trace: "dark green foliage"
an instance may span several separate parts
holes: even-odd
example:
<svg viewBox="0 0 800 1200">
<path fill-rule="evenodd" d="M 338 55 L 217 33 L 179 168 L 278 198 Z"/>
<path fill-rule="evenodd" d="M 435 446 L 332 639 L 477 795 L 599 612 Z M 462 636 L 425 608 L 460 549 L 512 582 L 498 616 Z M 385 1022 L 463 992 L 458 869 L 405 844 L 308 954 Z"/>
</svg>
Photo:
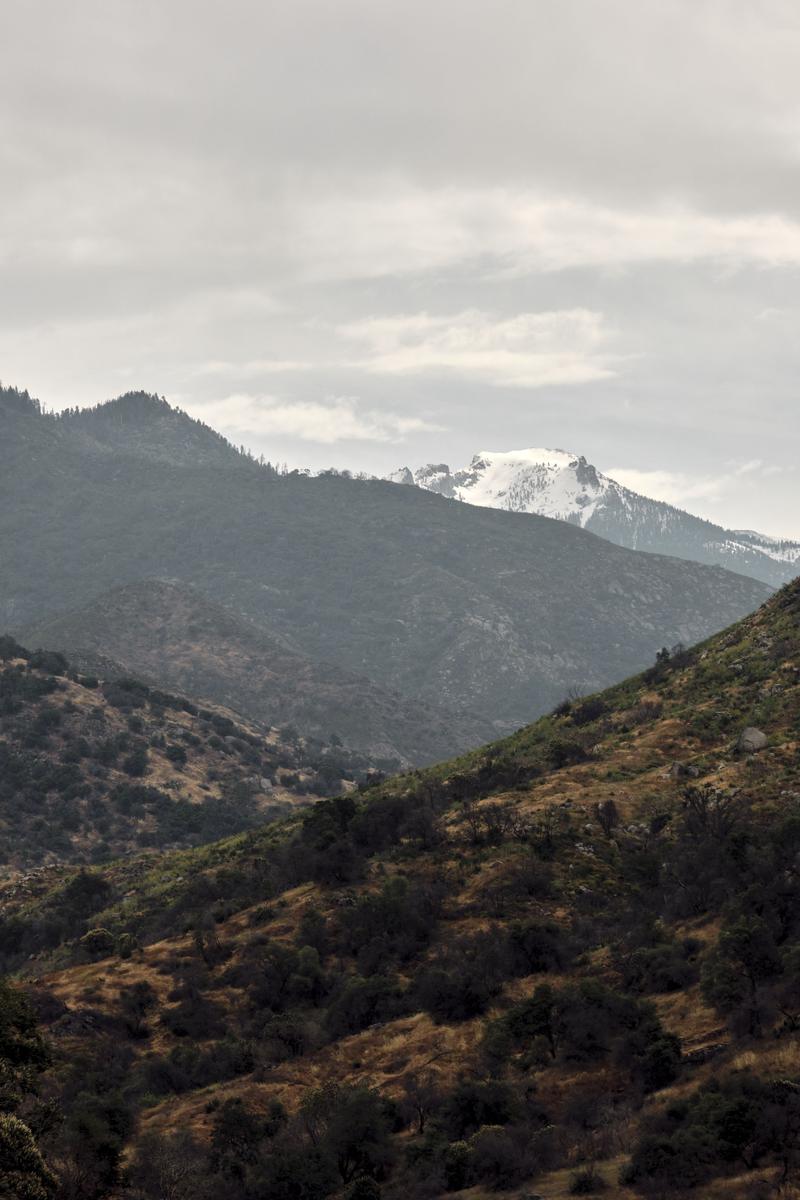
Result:
<svg viewBox="0 0 800 1200">
<path fill-rule="evenodd" d="M 682 990 L 696 981 L 698 974 L 697 962 L 701 944 L 692 939 L 674 940 L 660 923 L 652 922 L 636 930 L 618 957 L 618 966 L 625 989 L 639 994 L 662 993 Z M 641 945 L 630 945 L 640 939 Z"/>
<path fill-rule="evenodd" d="M 327 1006 L 326 1024 L 328 1031 L 333 1038 L 344 1037 L 376 1024 L 384 1023 L 408 1011 L 408 1000 L 398 982 L 390 976 L 378 975 L 365 978 L 356 975 L 346 977 L 335 990 Z"/>
<path fill-rule="evenodd" d="M 33 1010 L 24 992 L 0 979 L 0 1199 L 5 1200 L 49 1200 L 55 1191 L 57 1181 L 42 1157 L 31 1128 L 17 1116 L 27 1098 L 36 1091 L 38 1078 L 51 1062 L 50 1051 L 38 1031 Z"/>
<path fill-rule="evenodd" d="M 256 1162 L 259 1144 L 267 1137 L 274 1137 L 286 1122 L 286 1113 L 278 1101 L 274 1101 L 267 1120 L 258 1116 L 237 1097 L 223 1102 L 215 1114 L 211 1142 L 210 1164 L 213 1170 L 232 1179 L 242 1178 L 245 1166 Z"/>
<path fill-rule="evenodd" d="M 573 956 L 568 936 L 554 921 L 528 920 L 519 922 L 457 941 L 438 954 L 430 966 L 422 967 L 415 976 L 412 990 L 415 1001 L 439 1022 L 466 1020 L 484 1013 L 506 979 L 565 967 Z"/>
<path fill-rule="evenodd" d="M 485 1012 L 492 998 L 499 990 L 501 980 L 496 975 L 486 974 L 482 971 L 479 957 L 469 953 L 456 953 L 442 957 L 439 965 L 422 968 L 414 980 L 413 990 L 416 1002 L 436 1020 L 443 1023 L 470 1019 Z"/>
<path fill-rule="evenodd" d="M 189 983 L 179 988 L 179 1004 L 164 1011 L 161 1018 L 162 1023 L 177 1037 L 194 1040 L 204 1040 L 221 1036 L 225 1032 L 225 1028 L 220 1008 Z"/>
<path fill-rule="evenodd" d="M 392 1128 L 391 1110 L 377 1092 L 363 1086 L 352 1087 L 329 1084 L 308 1094 L 301 1105 L 301 1114 L 313 1143 L 323 1149 L 335 1164 L 342 1183 L 347 1184 L 360 1174 L 378 1178 L 384 1173 L 391 1159 L 390 1133 Z"/>
<path fill-rule="evenodd" d="M 590 697 L 572 705 L 569 711 L 573 724 L 580 726 L 592 723 L 600 719 L 608 710 L 608 702 L 598 695 Z"/>
<path fill-rule="evenodd" d="M 64 655 L 55 651 L 37 649 L 28 657 L 28 664 L 31 669 L 40 671 L 53 676 L 66 675 L 69 665 Z"/>
<path fill-rule="evenodd" d="M 13 1115 L 0 1113 L 0 1200 L 45 1200 L 54 1195 L 57 1185 L 57 1180 L 44 1161 L 29 1127 Z"/>
<path fill-rule="evenodd" d="M 607 1184 L 603 1177 L 593 1167 L 586 1167 L 576 1172 L 570 1182 L 570 1195 L 590 1195 L 605 1190 Z"/>
<path fill-rule="evenodd" d="M 446 1099 L 439 1113 L 439 1120 L 449 1139 L 455 1141 L 466 1137 L 486 1125 L 504 1125 L 521 1116 L 520 1102 L 515 1092 L 508 1084 L 495 1080 L 480 1081 L 465 1079 L 460 1081 Z"/>
<path fill-rule="evenodd" d="M 556 770 L 584 762 L 588 757 L 588 751 L 585 745 L 576 738 L 553 737 L 547 748 L 547 758 L 549 766 Z"/>
<path fill-rule="evenodd" d="M 491 1060 L 500 1061 L 519 1054 L 521 1066 L 537 1059 L 590 1063 L 613 1057 L 647 1091 L 657 1090 L 676 1078 L 680 1067 L 680 1048 L 678 1039 L 664 1031 L 652 1006 L 645 1002 L 629 998 L 595 981 L 586 980 L 556 990 L 547 984 L 538 986 L 529 999 L 511 1008 L 508 1013 L 487 1026 L 486 1051 Z"/>
<path fill-rule="evenodd" d="M 49 1049 L 38 1031 L 35 1014 L 25 994 L 20 989 L 0 979 L 0 1112 L 14 1112 L 22 1102 L 23 1097 L 34 1089 L 37 1077 L 49 1064 L 51 1060 Z"/>
<path fill-rule="evenodd" d="M 429 942 L 441 911 L 447 885 L 442 881 L 422 882 L 416 879 L 412 886 L 407 879 L 397 875 L 385 883 L 379 893 L 362 897 L 354 907 L 343 910 L 340 920 L 340 945 L 345 952 L 356 956 L 361 971 L 369 975 L 394 960 L 403 963 L 415 956 Z"/>
<path fill-rule="evenodd" d="M 381 1189 L 378 1183 L 372 1178 L 368 1176 L 361 1176 L 352 1184 L 347 1193 L 346 1200 L 381 1200 Z"/>
<path fill-rule="evenodd" d="M 198 1046 L 184 1039 L 165 1056 L 149 1058 L 142 1067 L 142 1089 L 157 1095 L 179 1094 L 251 1073 L 255 1064 L 253 1047 L 250 1042 L 228 1037 L 207 1046 Z"/>
<path fill-rule="evenodd" d="M 625 1180 L 644 1190 L 654 1190 L 691 1188 L 736 1167 L 751 1169 L 769 1157 L 781 1163 L 784 1182 L 795 1172 L 800 1154 L 800 1084 L 792 1080 L 764 1081 L 744 1072 L 712 1080 L 687 1100 L 670 1105 L 663 1113 L 649 1120 L 632 1156 Z"/>
</svg>

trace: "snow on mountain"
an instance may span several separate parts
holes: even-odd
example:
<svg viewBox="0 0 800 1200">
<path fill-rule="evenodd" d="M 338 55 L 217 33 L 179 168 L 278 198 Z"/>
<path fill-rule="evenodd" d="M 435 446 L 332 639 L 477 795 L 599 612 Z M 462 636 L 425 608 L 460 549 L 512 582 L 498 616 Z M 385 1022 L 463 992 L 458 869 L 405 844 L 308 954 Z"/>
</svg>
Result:
<svg viewBox="0 0 800 1200">
<path fill-rule="evenodd" d="M 474 505 L 541 515 L 576 524 L 622 546 L 720 565 L 777 586 L 796 576 L 800 562 L 800 544 L 768 537 L 749 530 L 730 530 L 632 491 L 600 472 L 583 457 L 560 449 L 531 448 L 514 451 L 480 451 L 466 468 L 451 471 L 447 463 L 429 464 L 413 472 L 405 466 L 387 477 L 390 482 L 414 486 Z"/>
</svg>

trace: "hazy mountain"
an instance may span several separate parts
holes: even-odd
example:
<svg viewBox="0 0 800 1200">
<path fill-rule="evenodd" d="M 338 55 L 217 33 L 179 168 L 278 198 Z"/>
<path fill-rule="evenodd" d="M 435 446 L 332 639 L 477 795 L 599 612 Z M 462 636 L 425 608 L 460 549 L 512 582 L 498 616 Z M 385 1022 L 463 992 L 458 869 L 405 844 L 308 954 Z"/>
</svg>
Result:
<svg viewBox="0 0 800 1200">
<path fill-rule="evenodd" d="M 492 736 L 491 722 L 459 712 L 450 712 L 385 691 L 367 678 L 353 674 L 335 665 L 316 663 L 247 620 L 214 603 L 193 588 L 153 579 L 111 590 L 81 609 L 30 628 L 20 636 L 30 645 L 43 645 L 64 651 L 73 660 L 88 663 L 114 661 L 124 673 L 144 676 L 193 696 L 214 700 L 267 725 L 292 725 L 302 734 L 330 741 L 333 734 L 383 767 L 428 763 L 457 747 L 464 750 Z"/>
<path fill-rule="evenodd" d="M 388 477 L 393 482 L 412 485 L 475 505 L 552 517 L 585 528 L 623 547 L 667 554 L 709 564 L 715 564 L 777 586 L 800 574 L 800 543 L 775 539 L 747 530 L 729 530 L 671 506 L 636 493 L 604 475 L 582 457 L 561 450 L 529 449 L 506 452 L 481 451 L 466 468 L 452 471 L 447 464 L 430 464 L 413 472 L 405 466 Z"/>
<path fill-rule="evenodd" d="M 114 587 L 154 577 L 188 583 L 316 662 L 328 662 L 434 706 L 476 712 L 508 729 L 549 708 L 571 688 L 591 691 L 650 662 L 659 646 L 698 640 L 757 606 L 769 592 L 765 585 L 715 567 L 629 551 L 566 522 L 455 503 L 416 488 L 333 477 L 282 476 L 231 450 L 229 464 L 162 461 L 150 451 L 162 420 L 162 404 L 143 406 L 127 437 L 117 430 L 115 447 L 99 443 L 76 417 L 56 419 L 9 393 L 0 394 L 0 620 L 17 631 L 86 604 Z M 176 413 L 177 438 L 197 436 L 197 423 Z M 104 410 L 95 410 L 91 422 L 115 424 Z M 127 401 L 107 405 L 112 414 Z"/>
</svg>

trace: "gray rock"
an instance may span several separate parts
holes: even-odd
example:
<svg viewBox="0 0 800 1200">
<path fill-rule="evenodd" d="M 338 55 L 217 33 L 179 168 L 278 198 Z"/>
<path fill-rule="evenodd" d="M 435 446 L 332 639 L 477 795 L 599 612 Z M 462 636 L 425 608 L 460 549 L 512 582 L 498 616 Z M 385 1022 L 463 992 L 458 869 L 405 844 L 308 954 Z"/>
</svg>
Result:
<svg viewBox="0 0 800 1200">
<path fill-rule="evenodd" d="M 674 761 L 666 773 L 666 777 L 674 779 L 697 778 L 700 773 L 699 769 L 695 766 L 682 763 L 678 761 Z"/>
<path fill-rule="evenodd" d="M 764 732 L 755 727 L 747 727 L 742 732 L 739 737 L 737 744 L 737 750 L 741 753 L 747 754 L 757 752 L 767 746 L 768 742 L 768 737 Z"/>
</svg>

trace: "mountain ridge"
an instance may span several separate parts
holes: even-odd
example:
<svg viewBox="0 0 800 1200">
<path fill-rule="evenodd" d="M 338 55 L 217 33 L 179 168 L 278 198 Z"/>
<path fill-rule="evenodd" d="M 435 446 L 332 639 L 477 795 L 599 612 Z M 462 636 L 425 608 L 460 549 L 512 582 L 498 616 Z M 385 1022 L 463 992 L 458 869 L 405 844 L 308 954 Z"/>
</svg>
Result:
<svg viewBox="0 0 800 1200">
<path fill-rule="evenodd" d="M 465 503 L 548 516 L 580 526 L 626 548 L 663 553 L 725 567 L 779 587 L 800 573 L 800 543 L 785 539 L 776 539 L 748 530 L 729 530 L 663 502 L 639 494 L 598 471 L 585 457 L 562 450 L 532 449 L 504 452 L 480 451 L 466 468 L 452 471 L 446 463 L 430 464 L 413 472 L 406 466 L 388 476 L 388 481 L 415 486 Z"/>
<path fill-rule="evenodd" d="M 20 635 L 27 644 L 44 645 L 63 652 L 72 660 L 91 657 L 118 662 L 120 671 L 158 681 L 159 685 L 220 703 L 266 725 L 294 725 L 302 735 L 328 740 L 334 735 L 385 770 L 428 764 L 457 746 L 462 750 L 492 737 L 492 723 L 385 692 L 370 680 L 330 664 L 313 662 L 285 640 L 272 635 L 185 584 L 149 579 L 105 592 L 83 608 L 23 630 Z"/>
<path fill-rule="evenodd" d="M 566 690 L 592 691 L 646 663 L 661 645 L 695 641 L 757 606 L 769 593 L 768 587 L 720 568 L 630 551 L 565 522 L 449 502 L 420 490 L 377 481 L 282 474 L 236 454 L 227 465 L 172 463 L 152 456 L 135 431 L 120 448 L 100 453 L 74 425 L 30 412 L 21 435 L 4 413 L 0 397 L 0 546 L 0 617 L 13 633 L 84 606 L 114 587 L 156 577 L 189 585 L 310 658 L 367 677 L 381 688 L 449 710 L 478 714 L 500 731 L 515 728 L 559 701 Z M 179 442 L 186 418 L 176 415 Z"/>
</svg>

